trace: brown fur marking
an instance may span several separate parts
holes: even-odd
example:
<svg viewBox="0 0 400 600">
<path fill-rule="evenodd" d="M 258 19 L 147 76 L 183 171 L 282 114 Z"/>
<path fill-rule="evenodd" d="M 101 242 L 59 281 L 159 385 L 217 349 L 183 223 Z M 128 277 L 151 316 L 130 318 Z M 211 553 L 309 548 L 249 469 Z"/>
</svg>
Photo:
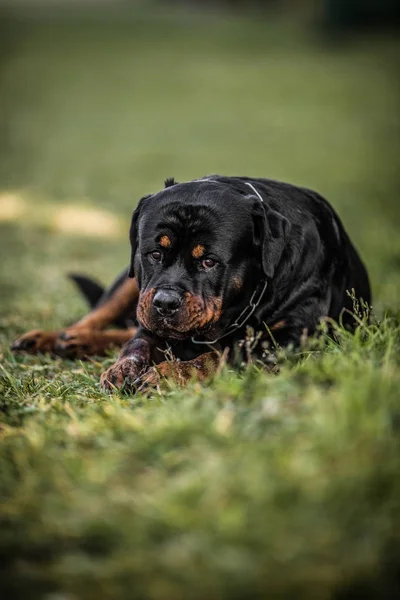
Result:
<svg viewBox="0 0 400 600">
<path fill-rule="evenodd" d="M 136 380 L 149 368 L 150 360 L 150 346 L 147 340 L 141 339 L 131 339 L 122 349 L 116 362 L 101 375 L 101 386 L 105 391 L 110 392 L 114 388 L 119 388 L 125 385 L 131 389 Z"/>
<path fill-rule="evenodd" d="M 211 298 L 205 304 L 201 298 L 201 297 L 193 295 L 188 292 L 185 295 L 185 301 L 181 310 L 182 312 L 179 325 L 175 328 L 181 332 L 201 329 L 210 324 L 218 321 L 221 315 L 222 303 L 222 298 Z"/>
<path fill-rule="evenodd" d="M 170 248 L 172 244 L 171 240 L 170 239 L 167 235 L 163 235 L 160 240 L 160 245 L 164 248 Z"/>
<path fill-rule="evenodd" d="M 198 330 L 218 321 L 221 316 L 222 308 L 222 298 L 212 298 L 205 304 L 200 296 L 196 296 L 186 291 L 185 299 L 179 312 L 179 322 L 171 324 L 171 329 L 181 334 L 186 332 Z M 137 317 L 139 321 L 146 329 L 153 330 L 155 325 L 152 319 L 152 305 L 155 289 L 151 288 L 145 292 L 140 294 L 137 309 Z"/>
<path fill-rule="evenodd" d="M 152 288 L 140 294 L 137 309 L 137 318 L 146 328 L 151 330 L 151 315 L 152 303 L 155 291 L 156 289 Z"/>
<path fill-rule="evenodd" d="M 149 369 L 141 378 L 141 384 L 138 391 L 143 391 L 149 388 L 158 387 L 163 381 L 166 378 L 170 379 L 180 386 L 184 386 L 192 379 L 203 381 L 213 375 L 217 370 L 221 356 L 216 352 L 212 351 L 203 354 L 195 359 L 187 361 L 165 361 Z"/>
<path fill-rule="evenodd" d="M 270 330 L 273 331 L 281 329 L 285 327 L 286 326 L 286 322 L 285 320 L 281 320 L 279 321 L 270 327 Z"/>
<path fill-rule="evenodd" d="M 135 382 L 142 373 L 143 369 L 142 365 L 128 357 L 120 359 L 101 375 L 100 383 L 102 388 L 106 391 L 109 392 L 115 388 L 119 389 L 125 385 L 130 386 Z"/>
<path fill-rule="evenodd" d="M 54 353 L 60 356 L 71 358 L 85 358 L 89 356 L 99 355 L 103 355 L 109 350 L 114 347 L 120 347 L 134 336 L 137 328 L 131 328 L 126 330 L 110 330 L 106 331 L 77 329 L 76 331 L 70 329 L 60 335 L 55 344 L 54 349 Z"/>
<path fill-rule="evenodd" d="M 127 278 L 122 284 L 105 303 L 93 310 L 74 325 L 72 329 L 95 329 L 99 330 L 103 329 L 109 325 L 118 317 L 132 306 L 132 310 L 139 297 L 139 291 L 136 279 Z"/>
<path fill-rule="evenodd" d="M 236 275 L 232 277 L 232 280 L 233 286 L 236 290 L 240 290 L 241 289 L 243 285 L 243 280 L 238 276 Z"/>
<path fill-rule="evenodd" d="M 37 329 L 28 332 L 16 339 L 11 345 L 11 349 L 16 352 L 22 352 L 30 354 L 53 352 L 53 351 L 56 340 L 61 332 L 59 331 L 42 331 Z"/>
<path fill-rule="evenodd" d="M 201 258 L 204 254 L 205 250 L 205 247 L 199 244 L 195 246 L 192 251 L 192 257 L 197 259 Z"/>
<path fill-rule="evenodd" d="M 82 346 L 85 346 L 84 356 L 95 354 L 104 354 L 105 350 L 114 345 L 119 346 L 128 339 L 126 330 L 117 332 L 108 332 L 103 339 L 93 337 L 93 331 L 101 331 L 131 308 L 133 313 L 139 294 L 136 279 L 127 278 L 106 302 L 92 311 L 72 326 L 62 330 L 48 332 L 39 330 L 34 330 L 23 335 L 13 342 L 11 349 L 18 352 L 25 352 L 33 354 L 40 352 L 52 352 L 56 354 L 65 355 L 65 341 L 74 337 L 77 342 L 68 342 L 68 356 L 82 356 Z M 75 344 L 74 352 L 71 346 Z M 81 338 L 77 335 L 79 330 Z"/>
<path fill-rule="evenodd" d="M 125 357 L 117 360 L 109 369 L 102 373 L 100 381 L 101 386 L 105 391 L 110 392 L 115 388 L 119 389 L 125 385 L 131 389 L 133 385 L 146 370 L 148 368 L 148 364 L 144 364 L 139 357 L 137 361 L 134 357 Z"/>
<path fill-rule="evenodd" d="M 84 358 L 95 355 L 104 355 L 106 351 L 113 347 L 120 347 L 134 335 L 136 329 L 103 331 L 78 328 L 72 327 L 62 331 L 46 332 L 38 330 L 31 331 L 17 339 L 12 346 L 12 350 L 19 352 L 24 352 L 32 354 L 49 352 L 58 356 L 72 358 Z"/>
</svg>

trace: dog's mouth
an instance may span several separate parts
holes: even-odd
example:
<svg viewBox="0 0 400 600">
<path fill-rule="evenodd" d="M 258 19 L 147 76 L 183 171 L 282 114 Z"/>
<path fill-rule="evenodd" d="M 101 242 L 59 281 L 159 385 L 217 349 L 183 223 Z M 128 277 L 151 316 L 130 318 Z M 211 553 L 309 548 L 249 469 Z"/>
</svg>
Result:
<svg viewBox="0 0 400 600">
<path fill-rule="evenodd" d="M 191 331 L 181 331 L 174 326 L 168 319 L 155 320 L 157 321 L 150 322 L 148 329 L 158 337 L 171 339 L 182 340 L 188 339 L 191 335 Z"/>
<path fill-rule="evenodd" d="M 162 315 L 154 306 L 153 300 L 154 296 L 154 288 L 140 295 L 137 310 L 137 319 L 142 326 L 159 337 L 172 339 L 183 340 L 188 339 L 194 335 L 204 335 L 208 333 L 213 329 L 221 317 L 222 299 L 215 297 L 205 300 L 199 296 L 186 292 L 181 306 L 170 315 Z"/>
</svg>

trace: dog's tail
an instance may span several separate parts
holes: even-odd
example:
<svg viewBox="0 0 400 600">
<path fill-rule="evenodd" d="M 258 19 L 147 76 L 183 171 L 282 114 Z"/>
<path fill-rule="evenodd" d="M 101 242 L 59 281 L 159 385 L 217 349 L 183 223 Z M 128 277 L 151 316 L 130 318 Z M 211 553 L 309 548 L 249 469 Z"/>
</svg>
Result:
<svg viewBox="0 0 400 600">
<path fill-rule="evenodd" d="M 81 274 L 69 273 L 68 276 L 74 283 L 78 288 L 85 298 L 91 308 L 95 307 L 104 293 L 105 292 L 105 288 L 95 281 Z"/>
</svg>

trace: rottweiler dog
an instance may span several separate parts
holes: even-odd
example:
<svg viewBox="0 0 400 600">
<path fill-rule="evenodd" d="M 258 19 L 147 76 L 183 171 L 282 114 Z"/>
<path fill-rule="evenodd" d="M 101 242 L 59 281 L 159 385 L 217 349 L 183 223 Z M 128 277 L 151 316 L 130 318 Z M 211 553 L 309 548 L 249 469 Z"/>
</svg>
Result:
<svg viewBox="0 0 400 600">
<path fill-rule="evenodd" d="M 341 320 L 349 329 L 354 327 L 353 303 L 355 297 L 367 305 L 372 301 L 367 273 L 339 218 L 327 201 L 314 191 L 273 180 L 244 177 L 226 177 L 214 175 L 184 183 L 167 180 L 162 191 L 142 198 L 133 214 L 130 231 L 131 264 L 107 291 L 89 279 L 79 276 L 72 277 L 93 306 L 89 314 L 71 327 L 55 332 L 33 331 L 16 340 L 12 346 L 14 351 L 40 352 L 47 351 L 69 358 L 101 354 L 113 346 L 123 346 L 117 361 L 101 376 L 101 386 L 107 390 L 124 387 L 133 391 L 158 384 L 161 378 L 169 376 L 182 385 L 194 376 L 202 381 L 216 371 L 223 351 L 230 361 L 236 359 L 248 331 L 252 331 L 252 350 L 258 359 L 267 361 L 269 353 L 276 346 L 298 345 L 304 334 L 313 335 L 322 319 Z"/>
</svg>

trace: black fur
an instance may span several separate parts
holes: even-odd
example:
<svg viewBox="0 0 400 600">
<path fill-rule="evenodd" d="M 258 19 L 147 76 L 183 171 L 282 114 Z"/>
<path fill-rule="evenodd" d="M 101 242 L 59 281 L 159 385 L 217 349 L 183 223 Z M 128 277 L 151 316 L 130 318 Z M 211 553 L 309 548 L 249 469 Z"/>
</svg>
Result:
<svg viewBox="0 0 400 600">
<path fill-rule="evenodd" d="M 94 308 L 98 303 L 105 291 L 104 287 L 102 286 L 94 280 L 86 276 L 79 274 L 70 273 L 68 276 L 76 285 L 85 298 L 91 308 Z"/>
<path fill-rule="evenodd" d="M 165 188 L 171 187 L 172 186 L 176 184 L 176 182 L 174 178 L 172 176 L 171 178 L 167 178 L 165 181 Z"/>
</svg>

